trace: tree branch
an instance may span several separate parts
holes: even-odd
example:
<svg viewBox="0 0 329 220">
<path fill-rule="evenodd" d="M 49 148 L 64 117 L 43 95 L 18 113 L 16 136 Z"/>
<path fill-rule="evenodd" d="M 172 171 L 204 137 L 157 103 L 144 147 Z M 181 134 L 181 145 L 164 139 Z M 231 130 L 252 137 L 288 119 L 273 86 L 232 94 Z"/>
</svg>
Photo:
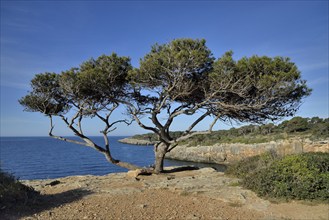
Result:
<svg viewBox="0 0 329 220">
<path fill-rule="evenodd" d="M 183 135 L 191 132 L 192 129 L 200 122 L 205 118 L 210 115 L 210 112 L 208 111 L 202 115 L 196 120 L 192 123 L 190 127 L 183 133 Z"/>
<path fill-rule="evenodd" d="M 191 133 L 192 132 L 185 133 L 185 136 L 184 134 L 180 137 L 176 139 L 173 143 L 174 143 L 188 139 L 196 135 L 207 134 L 211 133 L 213 128 L 213 127 L 216 123 L 220 117 L 220 115 L 217 115 L 207 131 L 199 131 Z M 198 120 L 203 117 L 203 118 L 207 116 L 203 116 L 206 114 L 203 115 L 196 120 L 191 126 L 197 122 Z M 175 145 L 173 148 L 176 147 Z M 199 120 L 201 121 L 203 119 Z"/>
<path fill-rule="evenodd" d="M 156 128 L 147 126 L 141 122 L 140 118 L 137 116 L 139 111 L 134 107 L 136 106 L 133 106 L 133 104 L 126 102 L 125 103 L 127 107 L 127 110 L 133 118 L 141 128 L 152 131 L 157 134 L 159 134 L 159 130 Z"/>
<path fill-rule="evenodd" d="M 92 141 L 92 140 L 81 133 L 75 128 L 74 127 L 73 125 L 69 123 L 67 119 L 63 116 L 60 116 L 62 119 L 74 133 L 74 134 L 82 139 L 86 144 L 85 146 L 87 146 L 91 147 L 100 152 L 103 153 L 105 152 L 105 149 L 99 146 Z"/>
<path fill-rule="evenodd" d="M 105 149 L 99 146 L 87 137 L 82 134 L 71 125 L 70 124 L 67 119 L 63 116 L 61 116 L 62 119 L 75 134 L 77 136 L 81 138 L 84 142 L 74 140 L 66 138 L 60 136 L 56 136 L 52 134 L 54 127 L 52 120 L 52 116 L 48 116 L 50 117 L 50 127 L 49 136 L 53 138 L 67 142 L 73 143 L 93 148 L 104 155 L 108 161 L 114 164 L 124 168 L 129 169 L 127 170 L 141 169 L 141 167 L 125 162 L 120 161 L 113 158 L 110 152 L 109 143 L 108 138 L 106 132 L 103 133 L 103 135 L 105 143 Z"/>
<path fill-rule="evenodd" d="M 70 139 L 59 136 L 53 135 L 52 132 L 54 128 L 54 126 L 52 121 L 52 117 L 51 115 L 49 116 L 50 120 L 50 127 L 49 136 L 55 139 L 61 140 L 66 142 L 73 143 L 80 145 L 91 147 L 89 146 L 91 145 L 85 142 L 82 142 L 75 140 Z"/>
</svg>

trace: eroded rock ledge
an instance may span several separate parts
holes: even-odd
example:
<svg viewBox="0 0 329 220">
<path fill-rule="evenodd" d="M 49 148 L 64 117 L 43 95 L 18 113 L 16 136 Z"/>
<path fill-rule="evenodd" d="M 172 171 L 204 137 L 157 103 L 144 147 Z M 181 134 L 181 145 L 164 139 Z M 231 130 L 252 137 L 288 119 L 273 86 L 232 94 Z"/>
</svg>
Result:
<svg viewBox="0 0 329 220">
<path fill-rule="evenodd" d="M 153 145 L 156 143 L 151 141 L 138 139 L 129 138 L 125 138 L 123 139 L 117 140 L 121 143 L 127 144 L 138 145 Z"/>
<path fill-rule="evenodd" d="M 194 147 L 190 147 L 186 145 L 178 145 L 175 149 L 170 152 L 166 154 L 166 158 L 179 160 L 186 161 L 210 163 L 228 164 L 248 157 L 258 155 L 268 151 L 274 151 L 281 155 L 285 155 L 294 153 L 311 152 L 329 152 L 329 140 L 317 141 L 312 141 L 308 139 L 289 139 L 287 140 L 281 140 L 255 144 L 232 143 L 228 144 L 216 144 L 211 146 L 207 146 L 199 145 Z M 143 140 L 128 138 L 123 139 L 118 142 L 137 145 L 152 145 L 155 143 L 147 140 Z"/>
<path fill-rule="evenodd" d="M 296 153 L 309 152 L 329 152 L 329 146 L 328 141 L 321 141 L 315 142 L 308 140 L 290 139 L 292 140 L 282 140 L 256 144 L 244 144 L 240 143 L 226 144 L 218 144 L 210 146 L 205 146 L 199 145 L 195 147 L 188 147 L 185 145 L 180 145 L 170 152 L 166 154 L 166 157 L 170 159 L 198 162 L 213 163 L 231 163 L 249 157 L 257 155 L 264 153 L 268 151 L 274 151 L 280 155 L 284 155 Z"/>
</svg>

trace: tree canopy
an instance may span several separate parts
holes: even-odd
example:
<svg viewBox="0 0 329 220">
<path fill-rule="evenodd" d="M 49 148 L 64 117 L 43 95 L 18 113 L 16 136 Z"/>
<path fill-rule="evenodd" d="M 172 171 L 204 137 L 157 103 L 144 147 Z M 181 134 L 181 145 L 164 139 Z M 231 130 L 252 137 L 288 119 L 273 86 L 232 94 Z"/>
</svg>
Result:
<svg viewBox="0 0 329 220">
<path fill-rule="evenodd" d="M 178 40 L 174 40 L 167 44 L 160 45 L 156 44 L 152 47 L 151 52 L 146 55 L 140 62 L 140 68 L 137 68 L 129 74 L 131 80 L 137 87 L 152 90 L 163 95 L 165 97 L 152 97 L 151 100 L 168 99 L 176 102 L 187 103 L 201 102 L 204 97 L 202 97 L 200 91 L 203 85 L 202 83 L 204 75 L 211 70 L 214 59 L 211 52 L 205 45 L 205 40 L 179 39 Z"/>
<path fill-rule="evenodd" d="M 175 40 L 164 44 L 156 44 L 151 47 L 151 51 L 141 59 L 139 68 L 132 68 L 129 57 L 120 57 L 114 53 L 109 56 L 103 55 L 96 59 L 91 59 L 83 63 L 77 68 L 73 68 L 60 74 L 50 73 L 38 74 L 31 82 L 32 91 L 19 102 L 29 111 L 37 111 L 49 116 L 51 125 L 50 136 L 84 145 L 90 146 L 104 154 L 110 162 L 130 168 L 135 168 L 112 158 L 110 151 L 107 135 L 113 129 L 115 124 L 120 122 L 129 123 L 124 117 L 118 120 L 110 121 L 111 114 L 120 105 L 126 106 L 128 115 L 141 127 L 152 132 L 158 136 L 158 142 L 155 146 L 155 172 L 161 172 L 163 168 L 163 160 L 166 153 L 174 149 L 179 141 L 185 140 L 195 135 L 211 132 L 215 123 L 219 120 L 233 119 L 244 122 L 262 122 L 266 120 L 276 120 L 283 117 L 293 115 L 299 107 L 303 98 L 309 95 L 311 91 L 306 85 L 306 81 L 301 79 L 301 74 L 297 67 L 289 58 L 260 56 L 245 57 L 237 61 L 233 59 L 233 52 L 229 51 L 216 60 L 211 51 L 206 45 L 206 40 L 182 39 Z M 100 132 L 104 135 L 105 146 L 100 146 L 91 141 L 82 131 L 81 123 L 84 117 L 94 117 L 104 122 L 105 128 Z M 66 139 L 52 134 L 52 116 L 59 116 L 76 135 L 81 138 L 81 142 Z M 186 130 L 177 136 L 172 136 L 171 127 L 175 118 L 184 115 L 195 115 L 194 119 L 186 123 Z M 195 127 L 207 117 L 212 117 L 213 121 L 207 131 L 194 131 Z M 67 112 L 74 112 L 74 116 L 70 119 L 66 118 Z"/>
<path fill-rule="evenodd" d="M 236 119 L 240 121 L 257 122 L 261 122 L 268 119 L 275 120 L 279 118 L 293 115 L 299 107 L 302 98 L 310 94 L 310 90 L 306 85 L 306 81 L 301 79 L 300 72 L 295 64 L 291 62 L 289 58 L 279 57 L 272 58 L 264 56 L 253 56 L 249 58 L 245 57 L 237 61 L 232 59 L 233 52 L 227 52 L 215 62 L 213 70 L 209 75 L 209 90 L 206 97 L 209 97 L 209 102 L 212 106 L 215 114 L 220 114 L 224 117 Z"/>
<path fill-rule="evenodd" d="M 91 59 L 83 63 L 77 68 L 72 68 L 59 74 L 51 73 L 37 74 L 31 82 L 32 91 L 27 95 L 19 100 L 20 104 L 24 106 L 26 111 L 38 112 L 42 113 L 50 118 L 50 128 L 49 135 L 54 138 L 65 141 L 91 147 L 103 154 L 110 162 L 128 169 L 136 169 L 136 166 L 114 159 L 111 154 L 108 133 L 114 130 L 117 123 L 125 123 L 130 124 L 129 120 L 122 119 L 110 120 L 110 116 L 120 103 L 126 99 L 126 89 L 128 84 L 126 79 L 128 71 L 132 69 L 129 57 L 120 57 L 114 53 L 108 56 L 103 55 L 96 59 Z M 87 117 L 95 118 L 103 122 L 104 126 L 100 131 L 104 138 L 104 146 L 100 146 L 90 139 L 84 132 L 82 128 L 83 119 Z M 54 127 L 52 119 L 55 116 L 60 117 L 67 126 L 81 141 L 76 140 L 54 135 L 53 132 Z"/>
<path fill-rule="evenodd" d="M 133 107 L 128 106 L 129 112 L 140 126 L 157 134 L 160 143 L 156 147 L 156 170 L 162 170 L 162 161 L 166 153 L 174 149 L 178 142 L 189 138 L 195 135 L 211 132 L 214 125 L 218 120 L 233 119 L 243 122 L 262 122 L 266 120 L 276 120 L 283 117 L 293 115 L 300 106 L 302 98 L 310 94 L 311 90 L 307 86 L 296 66 L 289 58 L 279 57 L 253 56 L 249 58 L 245 57 L 237 61 L 233 60 L 233 54 L 230 50 L 216 61 L 204 40 L 178 39 L 162 45 L 155 44 L 149 53 L 141 60 L 139 68 L 129 72 L 130 79 L 137 93 Z M 173 137 L 170 132 L 174 119 L 181 115 L 196 115 L 195 119 L 187 123 L 186 130 L 179 136 Z M 192 131 L 196 126 L 207 117 L 215 118 L 207 131 Z M 148 126 L 139 119 L 147 114 L 153 126 Z M 144 92 L 140 92 L 144 90 L 151 91 L 151 93 Z"/>
<path fill-rule="evenodd" d="M 40 112 L 46 115 L 54 115 L 65 114 L 70 109 L 70 105 L 65 97 L 61 92 L 59 81 L 59 75 L 53 73 L 49 73 L 47 72 L 43 74 L 37 74 L 31 81 L 31 85 L 32 91 L 26 96 L 19 100 L 19 103 L 24 106 L 26 111 L 36 112 Z"/>
</svg>

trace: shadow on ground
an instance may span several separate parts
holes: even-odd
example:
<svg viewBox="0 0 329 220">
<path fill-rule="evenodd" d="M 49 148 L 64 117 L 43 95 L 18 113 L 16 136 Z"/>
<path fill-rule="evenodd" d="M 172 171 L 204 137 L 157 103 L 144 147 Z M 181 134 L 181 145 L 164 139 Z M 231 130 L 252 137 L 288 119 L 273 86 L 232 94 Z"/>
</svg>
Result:
<svg viewBox="0 0 329 220">
<path fill-rule="evenodd" d="M 84 197 L 88 195 L 92 194 L 92 192 L 87 190 L 81 189 L 72 189 L 74 190 L 69 190 L 61 193 L 49 195 L 44 195 L 36 194 L 29 198 L 25 199 L 25 201 L 16 201 L 5 205 L 0 212 L 0 219 L 5 220 L 10 220 L 17 219 L 28 216 L 32 216 L 37 213 L 61 206 L 79 200 Z"/>
<path fill-rule="evenodd" d="M 191 166 L 181 166 L 183 167 L 178 167 L 162 171 L 164 172 L 162 173 L 173 173 L 186 171 L 199 170 L 199 167 Z"/>
</svg>

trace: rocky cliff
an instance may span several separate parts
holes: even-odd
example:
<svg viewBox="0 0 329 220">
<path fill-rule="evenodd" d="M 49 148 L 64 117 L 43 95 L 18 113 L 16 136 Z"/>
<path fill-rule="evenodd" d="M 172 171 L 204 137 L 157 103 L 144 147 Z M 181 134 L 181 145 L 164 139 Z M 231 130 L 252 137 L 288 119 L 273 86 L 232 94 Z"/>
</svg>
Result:
<svg viewBox="0 0 329 220">
<path fill-rule="evenodd" d="M 308 139 L 298 138 L 294 138 L 296 139 L 281 140 L 255 144 L 232 143 L 226 144 L 217 144 L 210 146 L 206 146 L 200 145 L 193 147 L 185 145 L 179 145 L 170 152 L 166 154 L 166 158 L 186 161 L 210 163 L 226 164 L 240 160 L 244 158 L 261 154 L 267 151 L 274 151 L 281 155 L 306 152 L 329 152 L 329 140 L 317 141 L 312 141 Z M 118 141 L 127 144 L 140 145 L 152 145 L 156 144 L 152 141 L 128 138 L 123 139 Z"/>
<path fill-rule="evenodd" d="M 180 160 L 197 162 L 216 163 L 229 163 L 237 161 L 247 157 L 258 155 L 263 153 L 267 151 L 274 151 L 281 155 L 296 153 L 309 152 L 329 152 L 328 140 L 315 142 L 309 140 L 297 139 L 293 139 L 289 140 L 284 140 L 274 141 L 266 143 L 252 144 L 244 144 L 240 143 L 228 144 L 218 144 L 211 146 L 205 146 L 199 145 L 195 147 L 188 147 L 185 145 L 179 145 L 174 149 L 170 152 L 166 154 L 166 158 Z"/>
</svg>

